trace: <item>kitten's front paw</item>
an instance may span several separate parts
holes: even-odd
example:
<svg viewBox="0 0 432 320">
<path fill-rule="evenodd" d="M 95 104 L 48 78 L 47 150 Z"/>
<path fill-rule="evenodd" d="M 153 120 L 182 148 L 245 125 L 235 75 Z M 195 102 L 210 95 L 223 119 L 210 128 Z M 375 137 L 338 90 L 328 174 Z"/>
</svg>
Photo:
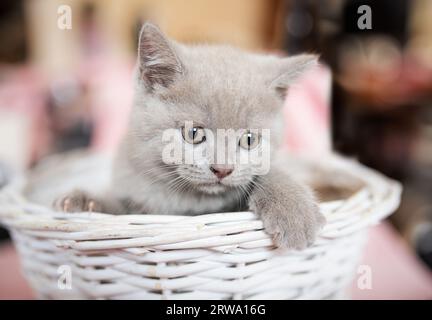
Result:
<svg viewBox="0 0 432 320">
<path fill-rule="evenodd" d="M 92 197 L 91 195 L 84 191 L 79 190 L 75 190 L 60 197 L 54 201 L 53 206 L 55 210 L 66 212 L 102 212 L 102 207 L 101 203 Z"/>
<path fill-rule="evenodd" d="M 325 225 L 326 221 L 323 215 L 319 212 L 319 208 L 315 202 L 303 199 L 295 201 L 293 200 L 274 201 L 262 199 L 254 204 L 254 211 L 260 215 L 266 232 L 273 236 L 273 239 L 276 245 L 281 247 L 301 250 L 313 244 L 320 229 Z"/>
</svg>

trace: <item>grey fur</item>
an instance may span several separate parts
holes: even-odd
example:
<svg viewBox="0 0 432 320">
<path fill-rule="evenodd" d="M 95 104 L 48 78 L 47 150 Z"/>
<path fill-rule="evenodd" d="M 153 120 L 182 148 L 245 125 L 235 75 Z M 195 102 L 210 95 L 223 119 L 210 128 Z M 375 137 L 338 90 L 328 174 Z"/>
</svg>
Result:
<svg viewBox="0 0 432 320">
<path fill-rule="evenodd" d="M 250 209 L 259 214 L 264 223 L 266 231 L 272 235 L 278 245 L 291 248 L 302 249 L 313 242 L 319 229 L 325 222 L 309 188 L 293 180 L 284 166 L 278 165 L 280 159 L 277 152 L 280 146 L 282 134 L 282 96 L 299 75 L 316 63 L 316 57 L 311 55 L 301 55 L 289 58 L 252 54 L 224 46 L 186 46 L 167 39 L 155 26 L 146 23 L 141 31 L 138 53 L 138 61 L 135 73 L 135 90 L 134 105 L 127 133 L 119 149 L 114 167 L 110 193 L 101 198 L 91 195 L 85 195 L 76 191 L 56 201 L 55 207 L 63 210 L 67 200 L 69 211 L 88 210 L 91 202 L 93 208 L 114 214 L 126 211 L 130 213 L 179 214 L 191 215 L 207 213 Z M 216 183 L 214 174 L 204 164 L 184 165 L 164 164 L 161 159 L 162 149 L 161 137 L 164 130 L 171 128 L 179 128 L 183 122 L 192 120 L 208 130 L 251 128 L 271 128 L 271 140 L 272 168 L 266 176 L 258 176 L 250 167 L 236 167 L 231 175 L 223 179 L 223 183 Z"/>
</svg>

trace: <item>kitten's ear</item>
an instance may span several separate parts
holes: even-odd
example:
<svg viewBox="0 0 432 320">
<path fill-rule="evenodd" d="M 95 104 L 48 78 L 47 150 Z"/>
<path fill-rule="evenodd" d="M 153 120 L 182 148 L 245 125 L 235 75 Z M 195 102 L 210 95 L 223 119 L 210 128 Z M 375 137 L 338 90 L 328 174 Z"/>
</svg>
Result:
<svg viewBox="0 0 432 320">
<path fill-rule="evenodd" d="M 151 90 L 157 86 L 168 87 L 182 71 L 182 66 L 170 42 L 156 26 L 150 23 L 146 23 L 142 28 L 140 32 L 138 47 L 138 64 L 139 62 L 140 75 L 147 87 Z"/>
<path fill-rule="evenodd" d="M 277 92 L 277 93 L 283 100 L 286 96 L 287 92 L 289 86 L 294 82 L 302 75 L 306 72 L 313 67 L 318 65 L 318 56 L 311 54 L 302 54 L 294 56 L 281 59 L 278 66 L 276 66 L 277 69 L 276 74 L 271 82 L 270 87 Z"/>
</svg>

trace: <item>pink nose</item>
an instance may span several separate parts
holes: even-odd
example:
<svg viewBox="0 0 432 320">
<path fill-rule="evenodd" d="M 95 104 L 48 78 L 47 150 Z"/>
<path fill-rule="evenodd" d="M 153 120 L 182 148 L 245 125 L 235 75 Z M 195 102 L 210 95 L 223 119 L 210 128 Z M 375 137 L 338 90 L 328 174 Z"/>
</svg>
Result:
<svg viewBox="0 0 432 320">
<path fill-rule="evenodd" d="M 234 170 L 232 166 L 220 165 L 213 165 L 209 167 L 211 168 L 210 169 L 217 177 L 220 180 L 231 174 L 233 171 Z"/>
</svg>

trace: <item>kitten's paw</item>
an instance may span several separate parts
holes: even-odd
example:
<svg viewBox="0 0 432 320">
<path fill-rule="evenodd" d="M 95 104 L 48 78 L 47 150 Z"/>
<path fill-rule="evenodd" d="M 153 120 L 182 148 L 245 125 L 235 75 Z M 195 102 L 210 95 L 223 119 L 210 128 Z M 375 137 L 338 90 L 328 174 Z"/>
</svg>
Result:
<svg viewBox="0 0 432 320">
<path fill-rule="evenodd" d="M 271 235 L 276 245 L 280 247 L 301 250 L 313 244 L 320 229 L 325 225 L 326 221 L 323 215 L 319 212 L 319 208 L 315 202 L 305 201 L 300 200 L 294 203 L 290 203 L 290 201 L 273 202 L 269 201 L 261 201 L 257 203 L 255 211 L 259 213 L 262 219 L 265 231 Z"/>
<path fill-rule="evenodd" d="M 55 210 L 66 212 L 102 212 L 102 207 L 101 203 L 85 191 L 79 190 L 75 190 L 60 197 L 54 201 L 53 206 Z"/>
</svg>

